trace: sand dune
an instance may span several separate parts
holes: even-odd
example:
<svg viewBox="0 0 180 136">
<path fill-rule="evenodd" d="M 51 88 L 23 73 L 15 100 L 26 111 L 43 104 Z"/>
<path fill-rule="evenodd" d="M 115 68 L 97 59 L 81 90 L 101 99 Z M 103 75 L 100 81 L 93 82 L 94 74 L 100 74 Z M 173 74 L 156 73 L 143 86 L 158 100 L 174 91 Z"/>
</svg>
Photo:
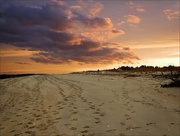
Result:
<svg viewBox="0 0 180 136">
<path fill-rule="evenodd" d="M 0 135 L 4 136 L 5 135 L 38 135 L 81 136 L 85 135 L 92 136 L 126 136 L 130 135 L 147 136 L 155 135 L 166 136 L 171 136 L 180 135 L 180 99 L 179 101 L 180 92 L 178 88 L 160 88 L 160 80 L 147 77 L 129 77 L 125 78 L 122 76 L 93 75 L 77 74 L 68 74 L 66 75 L 38 75 L 0 80 Z"/>
</svg>

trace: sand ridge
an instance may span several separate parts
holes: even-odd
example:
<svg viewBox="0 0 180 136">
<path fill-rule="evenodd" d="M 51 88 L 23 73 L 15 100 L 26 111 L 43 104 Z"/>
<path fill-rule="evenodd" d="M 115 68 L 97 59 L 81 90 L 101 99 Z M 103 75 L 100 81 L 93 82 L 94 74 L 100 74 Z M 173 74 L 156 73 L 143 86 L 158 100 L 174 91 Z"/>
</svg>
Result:
<svg viewBox="0 0 180 136">
<path fill-rule="evenodd" d="M 73 74 L 69 74 L 65 75 L 35 75 L 31 76 L 0 80 L 0 103 L 1 101 L 0 110 L 0 135 L 41 135 L 78 136 L 88 135 L 89 136 L 102 136 L 100 135 L 115 136 L 142 135 L 180 135 L 180 119 L 179 90 L 176 88 L 160 88 L 158 81 L 148 78 L 139 77 L 131 78 L 125 78 L 122 76 L 105 76 L 95 75 Z"/>
</svg>

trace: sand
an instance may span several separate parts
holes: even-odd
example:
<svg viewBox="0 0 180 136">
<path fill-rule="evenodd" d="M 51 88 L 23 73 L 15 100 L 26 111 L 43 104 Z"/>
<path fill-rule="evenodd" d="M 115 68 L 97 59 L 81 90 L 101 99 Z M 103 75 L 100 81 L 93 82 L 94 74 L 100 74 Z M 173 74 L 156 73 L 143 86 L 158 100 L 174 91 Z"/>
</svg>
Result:
<svg viewBox="0 0 180 136">
<path fill-rule="evenodd" d="M 160 86 L 161 80 L 149 77 L 142 76 L 138 77 L 126 77 L 119 75 L 111 76 L 113 75 L 73 74 L 68 74 L 66 75 L 38 75 L 6 79 L 0 80 L 0 135 L 3 136 L 19 135 L 23 136 L 30 135 L 35 135 L 39 136 L 43 135 L 76 136 L 130 136 L 134 135 L 141 136 L 171 136 L 180 135 L 180 92 L 178 88 L 161 88 Z"/>
</svg>

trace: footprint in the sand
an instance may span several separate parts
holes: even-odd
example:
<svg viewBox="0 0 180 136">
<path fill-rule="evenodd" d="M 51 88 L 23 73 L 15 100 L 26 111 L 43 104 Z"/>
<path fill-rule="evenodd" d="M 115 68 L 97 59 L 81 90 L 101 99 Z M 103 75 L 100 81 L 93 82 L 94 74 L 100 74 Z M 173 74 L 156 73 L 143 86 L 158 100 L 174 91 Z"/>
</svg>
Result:
<svg viewBox="0 0 180 136">
<path fill-rule="evenodd" d="M 12 120 L 9 122 L 16 122 L 18 120 Z"/>
<path fill-rule="evenodd" d="M 93 134 L 88 134 L 88 136 L 95 136 L 95 133 L 91 133 Z"/>
<path fill-rule="evenodd" d="M 5 128 L 5 127 L 1 127 L 0 130 L 6 129 Z"/>
<path fill-rule="evenodd" d="M 29 122 L 26 124 L 33 124 L 33 122 Z M 22 123 L 21 122 L 21 124 L 22 124 Z"/>
<path fill-rule="evenodd" d="M 77 109 L 77 107 L 72 107 L 75 109 Z"/>
<path fill-rule="evenodd" d="M 42 118 L 36 118 L 37 122 L 39 120 L 42 120 Z"/>
<path fill-rule="evenodd" d="M 43 113 L 46 114 L 47 114 L 47 111 L 46 110 L 42 110 Z"/>
<path fill-rule="evenodd" d="M 173 123 L 172 121 L 171 125 L 175 125 L 174 121 Z"/>
<path fill-rule="evenodd" d="M 56 103 L 58 105 L 62 103 L 63 102 L 59 101 Z"/>
<path fill-rule="evenodd" d="M 68 105 L 65 103 L 61 104 L 64 105 Z"/>
<path fill-rule="evenodd" d="M 103 106 L 105 104 L 103 103 L 102 103 L 97 106 Z"/>
<path fill-rule="evenodd" d="M 93 118 L 96 120 L 100 120 L 101 119 L 97 117 Z"/>
<path fill-rule="evenodd" d="M 77 114 L 78 112 L 79 111 L 75 111 L 70 114 Z"/>
<path fill-rule="evenodd" d="M 64 109 L 64 107 L 60 107 L 58 108 L 59 110 Z"/>
<path fill-rule="evenodd" d="M 113 103 L 115 101 L 113 100 L 108 103 Z"/>
<path fill-rule="evenodd" d="M 55 120 L 59 120 L 63 118 L 62 117 L 59 117 L 55 118 Z"/>
<path fill-rule="evenodd" d="M 16 115 L 17 117 L 21 116 L 23 116 L 18 114 Z"/>
<path fill-rule="evenodd" d="M 70 106 L 66 106 L 68 107 L 72 107 L 72 105 L 68 105 Z"/>
<path fill-rule="evenodd" d="M 9 119 L 11 118 L 6 118 L 1 121 L 4 121 L 11 120 Z"/>
<path fill-rule="evenodd" d="M 68 98 L 64 98 L 64 101 L 69 101 Z"/>
<path fill-rule="evenodd" d="M 126 124 L 124 122 L 120 122 L 120 125 L 125 126 Z"/>
<path fill-rule="evenodd" d="M 35 117 L 41 117 L 41 115 L 39 114 L 34 114 Z"/>
<path fill-rule="evenodd" d="M 25 133 L 33 135 L 36 133 L 33 131 L 25 131 Z"/>
<path fill-rule="evenodd" d="M 60 114 L 58 112 L 54 112 L 53 115 L 55 115 Z"/>
<path fill-rule="evenodd" d="M 133 118 L 129 117 L 127 118 L 125 119 L 128 120 L 132 119 Z"/>
<path fill-rule="evenodd" d="M 131 130 L 141 128 L 141 127 L 128 126 L 126 129 L 127 130 Z"/>
<path fill-rule="evenodd" d="M 15 130 L 11 130 L 10 133 L 16 132 L 15 131 Z"/>
<path fill-rule="evenodd" d="M 70 130 L 76 130 L 78 128 L 74 127 L 71 127 Z"/>
<path fill-rule="evenodd" d="M 149 126 L 150 125 L 155 125 L 157 123 L 154 122 L 149 123 L 145 124 Z"/>
<path fill-rule="evenodd" d="M 70 121 L 77 121 L 79 119 L 76 118 L 74 118 Z"/>
<path fill-rule="evenodd" d="M 102 117 L 106 114 L 103 113 L 101 113 L 100 116 Z"/>
<path fill-rule="evenodd" d="M 85 131 L 81 131 L 81 133 L 88 133 L 90 131 L 87 130 L 83 130 Z"/>
<path fill-rule="evenodd" d="M 127 136 L 125 134 L 121 133 L 120 132 L 119 136 Z"/>
<path fill-rule="evenodd" d="M 54 106 L 50 105 L 48 107 L 50 108 Z"/>
<path fill-rule="evenodd" d="M 86 125 L 82 128 L 90 128 L 90 126 L 88 125 Z"/>
<path fill-rule="evenodd" d="M 94 112 L 93 114 L 100 114 L 100 112 L 96 111 L 98 112 Z"/>
<path fill-rule="evenodd" d="M 35 126 L 32 126 L 28 127 L 28 129 L 32 129 L 37 127 Z"/>
<path fill-rule="evenodd" d="M 106 130 L 106 132 L 115 132 L 117 130 L 115 129 L 108 129 L 110 130 Z"/>
<path fill-rule="evenodd" d="M 22 133 L 18 134 L 14 134 L 14 136 L 20 136 L 21 134 Z"/>
<path fill-rule="evenodd" d="M 99 121 L 95 121 L 96 124 L 100 123 L 100 119 Z"/>
<path fill-rule="evenodd" d="M 130 116 L 126 114 L 123 116 L 128 117 Z"/>
</svg>

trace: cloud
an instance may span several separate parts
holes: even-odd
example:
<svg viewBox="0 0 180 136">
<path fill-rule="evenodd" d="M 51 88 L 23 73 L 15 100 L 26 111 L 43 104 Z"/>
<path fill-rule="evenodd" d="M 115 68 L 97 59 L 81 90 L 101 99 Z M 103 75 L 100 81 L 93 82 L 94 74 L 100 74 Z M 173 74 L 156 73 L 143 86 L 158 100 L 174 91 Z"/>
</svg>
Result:
<svg viewBox="0 0 180 136">
<path fill-rule="evenodd" d="M 145 10 L 146 9 L 140 7 L 136 9 L 138 12 L 144 12 Z"/>
<path fill-rule="evenodd" d="M 123 50 L 129 51 L 131 49 L 128 47 L 124 47 Z"/>
<path fill-rule="evenodd" d="M 179 8 L 180 7 L 180 3 L 179 0 L 176 4 L 176 7 Z"/>
<path fill-rule="evenodd" d="M 71 28 L 72 22 L 72 20 L 70 20 L 67 14 L 68 9 L 63 3 L 54 1 L 56 2 L 48 2 L 44 5 L 38 8 L 31 7 L 20 5 L 10 5 L 7 7 L 5 6 L 3 10 L 1 12 L 1 23 L 9 23 L 9 24 L 8 28 L 11 24 L 14 25 L 23 25 L 30 26 L 41 25 L 46 26 L 50 28 L 55 30 L 64 31 Z"/>
<path fill-rule="evenodd" d="M 136 5 L 132 2 L 129 2 L 127 3 L 131 6 L 132 6 Z"/>
<path fill-rule="evenodd" d="M 100 12 L 102 10 L 103 6 L 102 4 L 98 2 L 98 3 L 95 4 L 94 7 L 89 10 L 89 11 L 92 16 L 96 16 L 96 14 Z"/>
<path fill-rule="evenodd" d="M 78 5 L 74 5 L 69 8 L 74 9 L 81 10 L 82 8 L 82 7 Z"/>
<path fill-rule="evenodd" d="M 112 32 L 113 33 L 123 35 L 121 34 L 125 34 L 126 33 L 122 30 L 113 29 Z"/>
<path fill-rule="evenodd" d="M 61 53 L 56 51 L 45 53 L 40 53 L 33 57 L 31 59 L 37 62 L 44 63 L 53 63 L 55 64 L 68 63 L 72 61 L 76 61 L 80 63 L 92 64 L 111 64 L 117 62 L 127 61 L 132 60 L 139 60 L 139 59 L 132 51 L 128 51 L 126 52 L 117 48 L 113 48 L 103 47 L 102 48 L 95 50 L 89 50 L 81 49 L 83 50 L 72 49 L 71 51 L 65 52 L 61 52 Z M 63 56 L 63 61 L 62 59 Z"/>
<path fill-rule="evenodd" d="M 118 20 L 120 21 L 116 24 L 119 26 L 123 25 L 124 23 L 125 25 L 125 21 Z"/>
<path fill-rule="evenodd" d="M 30 63 L 26 62 L 16 62 L 16 64 L 25 65 L 30 65 Z"/>
<path fill-rule="evenodd" d="M 137 4 L 132 2 L 128 2 L 128 4 L 131 9 L 134 9 L 138 12 L 142 12 L 140 13 L 145 12 L 145 9 L 139 4 Z"/>
<path fill-rule="evenodd" d="M 82 0 L 78 0 L 78 3 L 83 6 L 86 6 L 86 3 Z"/>
<path fill-rule="evenodd" d="M 163 11 L 164 14 L 169 21 L 176 20 L 174 19 L 179 19 L 180 12 L 178 11 L 174 11 L 171 9 L 167 9 Z"/>
<path fill-rule="evenodd" d="M 126 22 L 132 24 L 137 24 L 141 22 L 141 20 L 138 16 L 132 15 L 128 15 L 124 16 L 126 18 Z"/>
<path fill-rule="evenodd" d="M 111 43 L 107 46 L 105 42 L 101 40 L 96 40 L 82 35 L 78 30 L 83 28 L 81 24 L 85 27 L 84 32 L 93 33 L 94 31 L 98 33 L 102 32 L 102 35 L 106 33 L 111 35 L 124 34 L 125 32 L 121 30 L 113 29 L 113 24 L 110 18 L 106 17 L 88 16 L 81 13 L 77 10 L 73 10 L 64 2 L 55 1 L 51 1 L 44 4 L 38 7 L 34 7 L 26 5 L 13 5 L 15 4 L 3 5 L 1 6 L 2 8 L 0 12 L 0 43 L 3 43 L 13 45 L 21 49 L 25 49 L 33 53 L 30 58 L 32 60 L 39 63 L 43 63 L 62 64 L 66 63 L 77 62 L 85 64 L 110 64 L 116 62 L 135 60 L 139 59 L 138 56 L 131 51 L 124 51 L 123 48 L 116 47 Z M 74 28 L 75 25 L 78 28 Z"/>
<path fill-rule="evenodd" d="M 102 17 L 95 17 L 87 16 L 77 13 L 76 12 L 77 17 L 76 15 L 74 19 L 78 21 L 84 25 L 86 29 L 94 29 L 92 30 L 107 29 L 112 28 L 113 25 L 111 20 L 110 18 Z"/>
</svg>

